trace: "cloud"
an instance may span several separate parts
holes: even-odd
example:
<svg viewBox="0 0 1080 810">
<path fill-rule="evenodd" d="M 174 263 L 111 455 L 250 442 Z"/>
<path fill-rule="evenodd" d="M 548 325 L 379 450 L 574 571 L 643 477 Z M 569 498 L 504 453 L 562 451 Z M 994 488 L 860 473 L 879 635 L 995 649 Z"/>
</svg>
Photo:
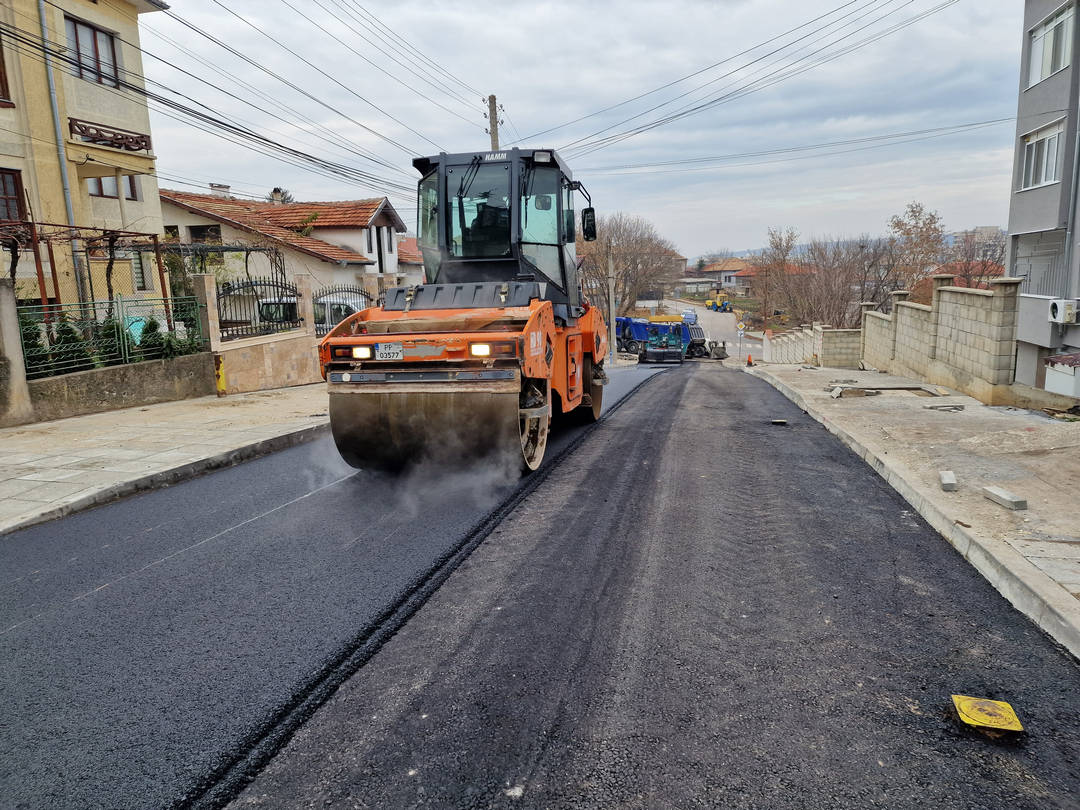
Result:
<svg viewBox="0 0 1080 810">
<path fill-rule="evenodd" d="M 262 113 L 188 79 L 157 61 L 145 59 L 146 75 L 306 150 L 413 184 L 410 154 L 485 149 L 482 95 L 494 91 L 504 106 L 503 144 L 602 109 L 721 60 L 839 6 L 841 0 L 742 0 L 730 2 L 563 2 L 480 4 L 418 0 L 368 6 L 386 26 L 357 22 L 359 4 L 306 2 L 295 7 L 415 90 L 386 76 L 278 0 L 245 0 L 229 6 L 272 35 L 268 40 L 208 0 L 191 0 L 173 9 L 341 112 L 335 113 L 289 89 L 160 14 L 143 15 L 143 21 L 181 44 L 177 49 L 144 31 L 144 47 L 256 103 Z M 571 161 L 581 169 L 781 148 L 1006 117 L 1015 115 L 1023 7 L 1010 0 L 985 0 L 979 3 L 962 2 L 856 52 L 788 80 Z M 689 257 L 715 247 L 752 248 L 763 243 L 767 226 L 790 225 L 805 233 L 881 233 L 888 217 L 913 198 L 941 211 L 950 229 L 1006 222 L 1015 127 L 1007 125 L 852 154 L 690 173 L 656 173 L 622 176 L 577 171 L 602 211 L 622 210 L 646 216 Z M 307 199 L 347 199 L 378 192 L 290 166 L 155 115 L 153 131 L 160 173 L 198 183 L 219 180 L 260 195 L 278 184 Z M 628 118 L 764 53 L 760 50 L 660 92 L 530 141 L 529 146 L 564 145 Z M 318 131 L 275 120 L 270 112 L 292 121 L 298 113 L 392 162 L 395 169 L 374 168 Z M 849 9 L 898 9 L 888 20 L 898 22 L 935 5 L 934 0 L 860 0 Z M 192 60 L 195 55 L 297 111 L 286 113 Z M 375 50 L 388 41 L 404 46 L 412 73 Z M 407 148 L 400 149 L 360 129 L 348 119 L 360 121 Z M 689 96 L 718 90 L 769 60 Z M 371 41 L 366 42 L 319 7 L 333 10 Z M 332 76 L 328 78 L 288 53 L 287 46 Z M 408 221 L 413 200 L 394 198 Z M 471 90 L 445 78 L 440 67 L 461 78 Z M 415 89 L 467 119 L 443 111 Z"/>
</svg>

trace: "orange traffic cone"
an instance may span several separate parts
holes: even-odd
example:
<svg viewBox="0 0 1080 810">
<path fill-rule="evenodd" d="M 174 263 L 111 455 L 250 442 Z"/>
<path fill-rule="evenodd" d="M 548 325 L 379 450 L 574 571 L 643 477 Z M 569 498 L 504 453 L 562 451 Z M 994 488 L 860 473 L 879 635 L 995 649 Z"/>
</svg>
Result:
<svg viewBox="0 0 1080 810">
<path fill-rule="evenodd" d="M 751 367 L 754 365 L 751 354 L 748 354 L 747 357 L 746 365 L 747 367 Z"/>
</svg>

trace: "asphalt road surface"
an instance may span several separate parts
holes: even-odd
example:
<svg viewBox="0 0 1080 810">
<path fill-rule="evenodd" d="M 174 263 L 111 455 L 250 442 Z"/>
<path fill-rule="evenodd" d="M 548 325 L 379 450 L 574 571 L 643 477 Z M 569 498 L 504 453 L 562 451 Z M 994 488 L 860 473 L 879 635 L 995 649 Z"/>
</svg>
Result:
<svg viewBox="0 0 1080 810">
<path fill-rule="evenodd" d="M 530 485 L 488 467 L 449 480 L 428 469 L 397 479 L 356 471 L 344 465 L 328 438 L 180 484 L 0 538 L 0 808 L 160 808 L 209 801 L 259 763 L 339 682 L 364 661 L 438 582 L 431 572 L 450 569 Z M 612 372 L 604 401 L 607 408 L 659 369 L 631 367 Z M 553 436 L 547 452 L 550 465 L 583 434 L 581 430 L 564 430 Z"/>
<path fill-rule="evenodd" d="M 756 361 L 762 359 L 762 343 L 760 339 L 751 337 L 746 333 L 742 339 L 741 348 L 736 326 L 737 320 L 733 313 L 712 312 L 699 302 L 676 299 L 673 308 L 678 312 L 690 308 L 697 314 L 699 323 L 708 335 L 709 339 L 724 342 L 730 356 L 744 360 L 748 354 Z"/>
<path fill-rule="evenodd" d="M 712 364 L 690 364 L 653 379 L 552 468 L 399 631 L 322 706 L 235 801 L 232 807 L 823 808 L 1076 808 L 1080 803 L 1080 666 L 1008 604 L 863 463 L 764 382 Z M 948 711 L 952 693 L 1010 700 L 1028 729 L 1018 740 L 993 740 L 959 727 Z"/>
</svg>

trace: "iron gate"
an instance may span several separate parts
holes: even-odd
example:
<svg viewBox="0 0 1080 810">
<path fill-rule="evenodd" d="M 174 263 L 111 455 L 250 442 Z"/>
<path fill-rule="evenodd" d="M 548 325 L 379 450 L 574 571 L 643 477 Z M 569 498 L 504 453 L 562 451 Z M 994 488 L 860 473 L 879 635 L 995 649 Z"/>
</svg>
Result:
<svg viewBox="0 0 1080 810">
<path fill-rule="evenodd" d="M 350 315 L 372 305 L 372 297 L 357 285 L 338 284 L 323 287 L 313 295 L 315 331 L 318 336 L 325 336 L 339 323 Z"/>
</svg>

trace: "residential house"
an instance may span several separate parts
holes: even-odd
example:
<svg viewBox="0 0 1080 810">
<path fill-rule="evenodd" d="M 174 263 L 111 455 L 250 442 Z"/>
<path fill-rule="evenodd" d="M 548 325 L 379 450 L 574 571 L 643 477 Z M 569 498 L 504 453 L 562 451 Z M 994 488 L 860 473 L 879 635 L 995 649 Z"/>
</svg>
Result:
<svg viewBox="0 0 1080 810">
<path fill-rule="evenodd" d="M 711 262 L 702 268 L 698 275 L 708 277 L 713 280 L 713 288 L 733 292 L 737 285 L 736 274 L 751 267 L 750 263 L 744 259 L 731 257 Z"/>
<path fill-rule="evenodd" d="M 124 84 L 141 88 L 143 71 L 138 24 L 139 15 L 168 8 L 157 0 L 52 0 L 44 4 L 28 0 L 0 3 L 0 29 L 9 33 L 0 44 L 0 218 L 13 233 L 15 220 L 81 228 L 83 238 L 104 227 L 149 235 L 161 233 L 161 217 L 146 97 Z M 93 254 L 94 241 L 69 239 L 67 229 L 42 225 L 37 228 L 39 237 L 54 237 L 51 244 L 40 244 L 41 274 L 30 252 L 27 227 L 19 238 L 24 246 L 16 277 L 17 296 L 24 299 L 71 302 L 105 296 L 104 258 Z M 161 296 L 151 254 L 127 252 L 114 265 L 114 293 Z M 24 41 L 58 43 L 52 47 L 14 46 L 13 36 Z"/>
<path fill-rule="evenodd" d="M 1009 237 L 1007 265 L 1010 275 L 1022 278 L 1017 335 L 1015 382 L 1043 388 L 1046 356 L 1080 351 L 1080 325 L 1055 322 L 1067 308 L 1053 305 L 1057 299 L 1076 299 L 1080 294 L 1080 253 L 1076 246 L 1077 225 L 1080 218 L 1078 168 L 1074 161 L 1078 145 L 1078 107 L 1080 103 L 1080 74 L 1074 65 L 1077 49 L 1076 1 L 1025 0 L 1020 81 L 1008 233 Z"/>
<path fill-rule="evenodd" d="M 273 272 L 275 254 L 281 256 L 287 277 L 309 275 L 315 287 L 331 284 L 358 284 L 373 297 L 397 284 L 416 283 L 417 269 L 413 264 L 399 264 L 398 235 L 407 229 L 387 198 L 332 202 L 294 202 L 241 200 L 229 195 L 228 186 L 216 185 L 214 194 L 203 194 L 162 189 L 160 193 L 166 234 L 183 245 L 205 244 L 258 249 L 252 252 L 236 251 L 224 254 L 217 265 L 217 274 L 226 279 L 244 274 L 267 276 Z"/>
<path fill-rule="evenodd" d="M 425 280 L 422 255 L 416 237 L 407 237 L 400 240 L 398 244 L 398 262 L 399 272 L 405 276 L 404 284 L 422 284 Z"/>
</svg>

